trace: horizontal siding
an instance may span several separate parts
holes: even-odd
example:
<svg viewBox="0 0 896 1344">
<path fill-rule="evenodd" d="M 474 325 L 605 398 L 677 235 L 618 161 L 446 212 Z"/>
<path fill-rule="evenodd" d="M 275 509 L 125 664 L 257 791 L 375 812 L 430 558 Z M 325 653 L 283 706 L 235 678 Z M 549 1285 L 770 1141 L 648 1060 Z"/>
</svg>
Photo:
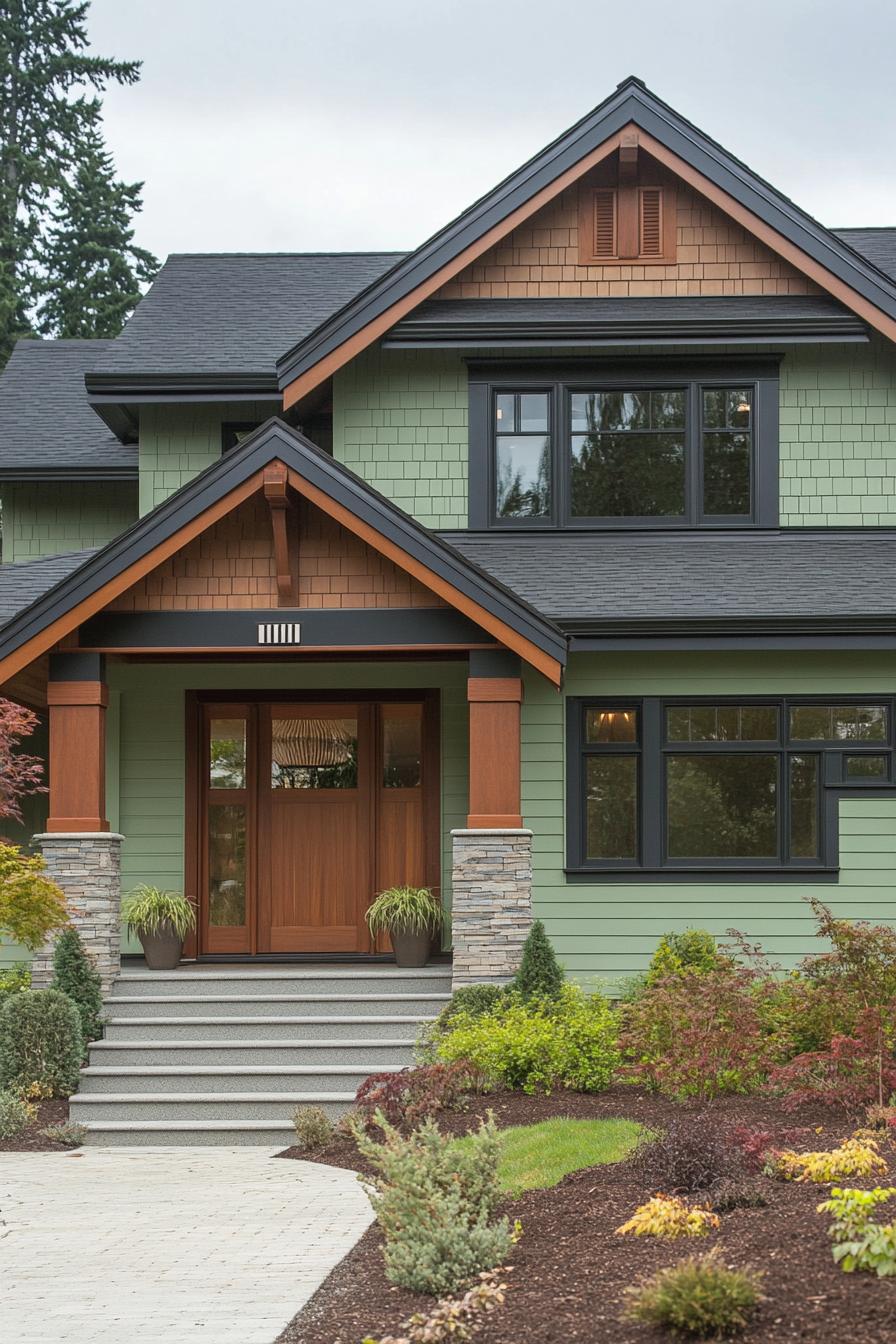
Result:
<svg viewBox="0 0 896 1344">
<path fill-rule="evenodd" d="M 787 967 L 818 948 L 805 896 L 817 895 L 844 917 L 896 922 L 896 800 L 854 797 L 840 803 L 840 873 L 838 883 L 568 883 L 565 877 L 565 700 L 534 674 L 527 677 L 522 736 L 524 820 L 533 831 L 533 903 L 569 973 L 587 982 L 612 984 L 645 968 L 662 932 L 700 926 L 722 937 L 730 927 L 739 929 Z M 617 695 L 848 694 L 896 692 L 896 666 L 888 655 L 733 655 L 670 654 L 643 658 L 609 655 L 573 655 L 568 671 L 565 695 Z"/>
</svg>

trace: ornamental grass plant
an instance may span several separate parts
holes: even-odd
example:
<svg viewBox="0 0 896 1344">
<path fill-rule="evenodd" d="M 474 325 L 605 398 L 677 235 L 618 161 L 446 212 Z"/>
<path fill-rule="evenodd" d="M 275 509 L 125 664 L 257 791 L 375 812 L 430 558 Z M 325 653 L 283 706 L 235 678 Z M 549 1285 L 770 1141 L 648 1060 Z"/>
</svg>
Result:
<svg viewBox="0 0 896 1344">
<path fill-rule="evenodd" d="M 165 890 L 146 884 L 141 884 L 123 897 L 121 905 L 121 920 L 134 933 L 156 934 L 169 925 L 177 937 L 183 940 L 196 925 L 196 913 L 194 904 L 181 893 Z"/>
</svg>

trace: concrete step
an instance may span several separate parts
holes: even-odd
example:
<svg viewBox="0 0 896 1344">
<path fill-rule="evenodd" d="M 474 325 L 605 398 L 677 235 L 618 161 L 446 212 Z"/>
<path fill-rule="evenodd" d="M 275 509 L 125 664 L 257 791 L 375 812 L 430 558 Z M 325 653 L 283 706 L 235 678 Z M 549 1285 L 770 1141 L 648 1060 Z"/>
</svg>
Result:
<svg viewBox="0 0 896 1344">
<path fill-rule="evenodd" d="M 393 966 L 325 968 L 258 966 L 248 968 L 205 966 L 200 968 L 186 966 L 170 972 L 125 971 L 116 979 L 113 989 L 114 997 L 157 997 L 199 995 L 248 995 L 253 997 L 284 994 L 319 995 L 450 992 L 451 968 L 442 966 L 403 970 Z"/>
<path fill-rule="evenodd" d="M 313 994 L 127 995 L 113 994 L 105 1003 L 107 1015 L 119 1019 L 129 1017 L 145 1018 L 158 1012 L 164 1017 L 269 1016 L 312 1016 L 397 1014 L 419 1016 L 435 1016 L 450 999 L 449 993 L 414 993 L 406 995 L 398 993 L 366 994 Z"/>
<path fill-rule="evenodd" d="M 157 1093 L 168 1094 L 174 1093 L 267 1094 L 281 1092 L 291 1094 L 350 1091 L 353 1098 L 361 1083 L 371 1074 L 371 1068 L 356 1064 L 284 1065 L 261 1066 L 257 1064 L 226 1066 L 165 1065 L 161 1066 L 88 1067 L 82 1070 L 78 1099 L 104 1095 L 148 1097 Z M 394 1061 L 378 1066 L 377 1072 L 398 1072 L 404 1065 Z"/>
<path fill-rule="evenodd" d="M 165 1120 L 117 1120 L 113 1121 L 92 1121 L 88 1126 L 87 1144 L 94 1147 L 153 1146 L 272 1146 L 282 1149 L 295 1143 L 295 1135 L 291 1125 L 284 1126 L 279 1121 L 231 1120 L 226 1122 L 194 1120 L 175 1121 Z M 337 1118 L 339 1111 L 334 1108 L 331 1118 Z"/>
<path fill-rule="evenodd" d="M 414 1039 L 390 1037 L 380 1040 L 341 1038 L 315 1040 L 291 1039 L 277 1040 L 259 1038 L 256 1029 L 256 1037 L 242 1041 L 191 1039 L 104 1040 L 93 1044 L 90 1051 L 90 1067 L 109 1067 L 167 1065 L 185 1066 L 290 1065 L 310 1065 L 345 1064 L 363 1066 L 369 1074 L 391 1063 L 410 1066 L 414 1061 Z M 258 1019 L 251 1019 L 257 1028 Z"/>
<path fill-rule="evenodd" d="M 318 1040 L 327 1041 L 335 1037 L 375 1041 L 396 1037 L 414 1039 L 421 1027 L 433 1021 L 434 1015 L 379 1014 L 373 1015 L 295 1015 L 247 1016 L 243 1015 L 181 1016 L 173 1014 L 166 1008 L 164 1017 L 151 1012 L 144 1003 L 140 1016 L 112 1016 L 106 1020 L 104 1043 L 119 1042 L 193 1041 L 199 1038 L 208 1043 L 221 1042 L 253 1041 L 262 1038 L 274 1042 L 301 1040 L 305 1044 Z"/>
<path fill-rule="evenodd" d="M 334 1090 L 300 1092 L 225 1092 L 119 1093 L 77 1094 L 70 1101 L 70 1117 L 73 1122 L 91 1124 L 96 1121 L 132 1121 L 152 1120 L 164 1125 L 172 1122 L 204 1120 L 218 1123 L 224 1129 L 230 1121 L 260 1120 L 269 1122 L 291 1133 L 291 1116 L 297 1106 L 318 1105 L 334 1119 L 352 1107 L 355 1091 Z"/>
</svg>

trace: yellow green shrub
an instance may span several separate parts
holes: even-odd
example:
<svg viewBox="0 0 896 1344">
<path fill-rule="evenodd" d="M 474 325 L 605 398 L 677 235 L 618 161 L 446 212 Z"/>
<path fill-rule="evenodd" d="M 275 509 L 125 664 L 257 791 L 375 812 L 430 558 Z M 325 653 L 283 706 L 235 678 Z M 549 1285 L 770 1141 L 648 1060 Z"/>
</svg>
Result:
<svg viewBox="0 0 896 1344">
<path fill-rule="evenodd" d="M 707 1207 L 702 1205 L 692 1205 L 683 1199 L 657 1194 L 638 1208 L 628 1221 L 616 1229 L 617 1235 L 652 1236 L 665 1239 L 672 1239 L 684 1236 L 703 1236 L 720 1226 L 720 1218 Z"/>
<path fill-rule="evenodd" d="M 850 1177 L 866 1178 L 876 1173 L 886 1172 L 887 1164 L 880 1155 L 876 1140 L 864 1133 L 854 1136 L 833 1150 L 801 1153 L 785 1149 L 770 1153 L 766 1168 L 768 1173 L 784 1179 L 801 1182 L 824 1183 L 841 1180 Z"/>
</svg>

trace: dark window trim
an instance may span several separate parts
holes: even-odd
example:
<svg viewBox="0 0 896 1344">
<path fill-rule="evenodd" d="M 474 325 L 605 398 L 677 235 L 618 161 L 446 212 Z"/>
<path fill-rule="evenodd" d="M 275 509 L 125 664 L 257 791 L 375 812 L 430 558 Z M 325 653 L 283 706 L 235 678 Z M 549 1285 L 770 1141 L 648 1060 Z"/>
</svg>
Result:
<svg viewBox="0 0 896 1344">
<path fill-rule="evenodd" d="M 624 360 L 596 359 L 563 362 L 525 361 L 478 361 L 469 363 L 469 527 L 474 530 L 544 530 L 679 529 L 722 530 L 779 526 L 779 357 L 736 360 L 704 357 L 690 361 L 659 359 Z M 652 517 L 571 518 L 569 511 L 568 401 L 570 389 L 669 387 L 677 382 L 690 388 L 686 458 L 687 481 L 685 514 L 680 518 Z M 504 519 L 495 517 L 494 395 L 499 391 L 551 390 L 552 396 L 551 419 L 554 435 L 551 515 L 544 518 Z M 703 515 L 698 490 L 702 453 L 702 421 L 698 401 L 701 386 L 746 384 L 754 388 L 752 504 L 751 516 Z"/>
<path fill-rule="evenodd" d="M 566 719 L 566 877 L 569 882 L 689 881 L 778 882 L 836 882 L 839 869 L 839 800 L 863 794 L 896 799 L 896 698 L 893 694 L 833 695 L 792 696 L 744 695 L 695 696 L 567 696 Z M 779 854 L 785 854 L 789 845 L 789 789 L 785 782 L 792 755 L 811 754 L 819 756 L 819 860 L 758 860 L 714 859 L 703 862 L 666 859 L 665 761 L 670 754 L 714 754 L 774 754 L 778 761 L 780 804 L 778 810 Z M 639 757 L 638 859 L 619 861 L 585 859 L 585 762 L 591 754 L 618 754 L 635 751 Z M 773 705 L 779 707 L 779 734 L 775 742 L 669 743 L 665 735 L 665 710 L 678 705 L 724 705 L 728 704 Z M 888 712 L 888 734 L 885 742 L 808 741 L 789 738 L 789 707 L 832 704 L 849 705 L 885 704 Z M 584 727 L 587 708 L 610 709 L 635 708 L 639 714 L 636 744 L 586 744 Z M 847 778 L 846 756 L 886 756 L 888 769 L 885 778 Z"/>
</svg>

